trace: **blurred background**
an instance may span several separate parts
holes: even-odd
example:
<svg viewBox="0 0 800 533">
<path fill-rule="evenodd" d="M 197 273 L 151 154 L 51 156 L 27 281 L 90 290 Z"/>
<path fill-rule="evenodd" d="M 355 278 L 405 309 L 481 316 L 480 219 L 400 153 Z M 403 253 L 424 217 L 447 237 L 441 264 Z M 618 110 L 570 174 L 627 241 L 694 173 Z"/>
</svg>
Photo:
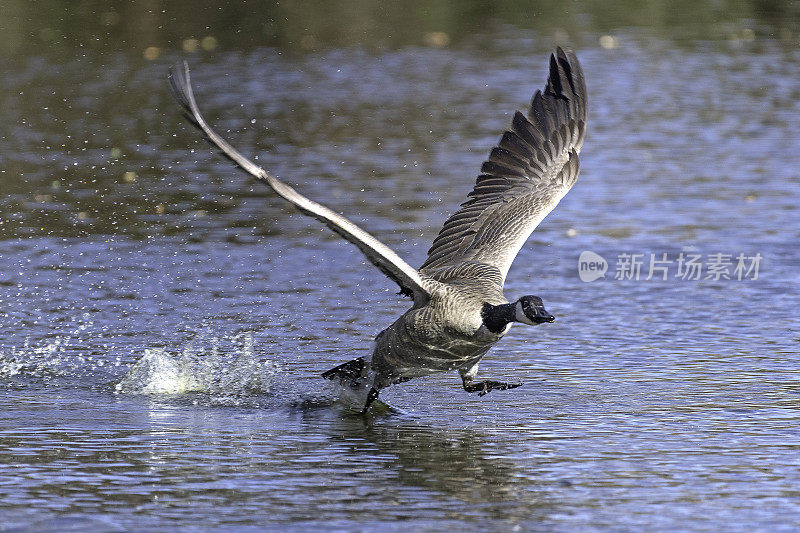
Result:
<svg viewBox="0 0 800 533">
<path fill-rule="evenodd" d="M 510 1 L 422 1 L 396 2 L 346 1 L 260 2 L 246 0 L 234 3 L 163 1 L 106 2 L 81 0 L 73 2 L 42 1 L 35 3 L 11 0 L 4 2 L 2 48 L 4 55 L 41 53 L 73 55 L 78 52 L 142 54 L 151 46 L 165 54 L 197 47 L 186 40 L 212 38 L 224 50 L 248 51 L 263 46 L 299 52 L 331 47 L 358 46 L 374 49 L 453 44 L 457 45 L 509 25 L 512 29 L 533 31 L 545 38 L 568 40 L 575 46 L 585 46 L 593 37 L 622 30 L 637 30 L 655 37 L 669 38 L 687 45 L 696 40 L 733 40 L 758 36 L 777 39 L 787 45 L 796 45 L 799 7 L 795 1 L 759 1 L 733 0 L 703 1 L 562 1 L 558 2 Z"/>
<path fill-rule="evenodd" d="M 509 55 L 529 57 L 531 70 L 554 45 L 603 50 L 605 59 L 638 51 L 652 55 L 654 66 L 662 53 L 697 53 L 710 48 L 731 59 L 769 48 L 771 54 L 793 54 L 799 42 L 800 7 L 793 1 L 627 2 L 536 2 L 514 1 L 484 2 L 234 2 L 230 3 L 165 1 L 119 2 L 5 1 L 0 15 L 0 156 L 1 215 L 0 238 L 31 235 L 72 236 L 111 232 L 142 236 L 160 232 L 175 205 L 183 201 L 181 212 L 227 210 L 227 203 L 179 197 L 164 155 L 186 143 L 172 140 L 177 116 L 163 84 L 167 68 L 182 57 L 193 63 L 245 63 L 252 73 L 261 68 L 260 79 L 244 79 L 235 71 L 214 71 L 228 83 L 208 98 L 238 98 L 228 94 L 234 86 L 265 96 L 262 102 L 250 102 L 238 117 L 229 107 L 224 111 L 238 131 L 249 128 L 241 119 L 262 121 L 249 127 L 256 137 L 263 128 L 280 129 L 284 118 L 301 125 L 309 122 L 303 113 L 318 111 L 334 114 L 333 105 L 356 107 L 377 103 L 380 94 L 406 90 L 388 77 L 402 75 L 404 67 L 390 62 L 415 54 L 432 62 L 422 81 L 411 79 L 407 83 L 420 86 L 417 105 L 402 110 L 428 122 L 447 118 L 448 103 L 424 86 L 454 75 L 453 68 L 473 68 L 464 61 L 477 53 L 496 69 L 513 62 Z M 489 101 L 500 91 L 513 92 L 517 108 L 523 106 L 528 87 L 503 87 L 503 79 L 492 79 L 470 80 L 487 86 Z M 416 149 L 425 147 L 449 133 L 442 128 L 429 138 L 406 124 L 404 134 Z M 360 126 L 341 113 L 328 121 L 327 139 Z M 368 102 L 347 102 L 343 80 L 324 70 L 336 65 Z M 713 92 L 702 79 L 685 79 L 683 88 L 713 99 Z M 316 94 L 315 111 L 290 99 L 298 89 Z M 167 225 L 185 224 L 173 218 Z"/>
</svg>

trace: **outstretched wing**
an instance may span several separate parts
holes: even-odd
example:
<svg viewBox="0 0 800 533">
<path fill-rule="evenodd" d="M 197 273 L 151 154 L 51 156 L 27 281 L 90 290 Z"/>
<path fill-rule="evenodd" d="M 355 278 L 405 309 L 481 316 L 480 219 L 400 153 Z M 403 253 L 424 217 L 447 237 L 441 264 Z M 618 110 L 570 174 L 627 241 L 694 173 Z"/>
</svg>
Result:
<svg viewBox="0 0 800 533">
<path fill-rule="evenodd" d="M 427 259 L 420 269 L 423 274 L 435 277 L 436 271 L 469 261 L 496 266 L 504 280 L 516 255 L 531 233 L 575 183 L 579 170 L 578 154 L 584 141 L 587 99 L 584 77 L 576 55 L 558 48 L 556 54 L 551 54 L 549 78 L 544 91 L 536 91 L 527 117 L 518 111 L 514 116 L 511 130 L 506 132 L 483 166 L 469 200 L 447 220 L 428 253 Z"/>
<path fill-rule="evenodd" d="M 419 272 L 405 262 L 393 251 L 374 237 L 342 216 L 326 207 L 303 196 L 246 158 L 223 139 L 209 126 L 201 114 L 195 100 L 191 85 L 188 64 L 184 62 L 182 68 L 171 70 L 169 78 L 175 97 L 184 109 L 187 119 L 204 133 L 205 137 L 226 156 L 244 170 L 269 187 L 282 198 L 292 204 L 303 213 L 315 218 L 348 241 L 356 245 L 371 263 L 400 286 L 402 293 L 413 297 L 416 306 L 426 302 L 430 296 L 429 292 L 425 289 Z"/>
</svg>

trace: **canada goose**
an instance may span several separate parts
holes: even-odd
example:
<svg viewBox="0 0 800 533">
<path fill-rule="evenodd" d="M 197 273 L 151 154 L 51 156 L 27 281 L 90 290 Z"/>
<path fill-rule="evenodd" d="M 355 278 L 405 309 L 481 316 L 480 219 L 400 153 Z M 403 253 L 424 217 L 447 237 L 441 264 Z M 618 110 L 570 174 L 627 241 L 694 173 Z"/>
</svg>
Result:
<svg viewBox="0 0 800 533">
<path fill-rule="evenodd" d="M 308 216 L 314 217 L 360 249 L 371 263 L 400 286 L 401 294 L 413 297 L 413 307 L 377 336 L 371 357 L 359 357 L 321 374 L 365 394 L 363 413 L 387 386 L 434 373 L 458 370 L 465 390 L 483 395 L 490 391 L 515 388 L 522 384 L 475 380 L 479 361 L 515 322 L 532 325 L 555 321 L 538 296 L 523 296 L 510 304 L 501 290 L 512 261 L 533 230 L 573 186 L 579 173 L 579 154 L 585 135 L 587 102 L 584 76 L 576 56 L 559 48 L 550 57 L 549 78 L 543 92 L 536 91 L 527 116 L 516 111 L 509 131 L 505 132 L 485 163 L 468 200 L 446 221 L 420 269 L 414 269 L 374 237 L 335 212 L 305 197 L 244 157 L 210 128 L 200 113 L 191 87 L 188 64 L 170 73 L 171 86 L 188 119 L 231 160 Z"/>
</svg>

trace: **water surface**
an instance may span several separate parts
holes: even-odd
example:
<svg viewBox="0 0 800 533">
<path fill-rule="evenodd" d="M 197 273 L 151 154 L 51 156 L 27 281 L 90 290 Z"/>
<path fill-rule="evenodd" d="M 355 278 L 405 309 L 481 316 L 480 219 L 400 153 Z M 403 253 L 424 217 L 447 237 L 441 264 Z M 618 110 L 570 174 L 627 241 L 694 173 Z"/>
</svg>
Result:
<svg viewBox="0 0 800 533">
<path fill-rule="evenodd" d="M 402 14 L 377 12 L 371 25 L 364 11 L 343 27 L 295 11 L 274 16 L 281 33 L 237 33 L 254 22 L 226 11 L 204 26 L 174 5 L 135 26 L 129 17 L 91 5 L 78 26 L 58 14 L 39 19 L 20 6 L 18 24 L 41 39 L 26 47 L 10 32 L 0 42 L 4 75 L 0 83 L 0 502 L 5 530 L 262 528 L 569 530 L 795 530 L 800 524 L 800 438 L 797 305 L 800 61 L 792 9 L 686 7 L 668 21 L 615 4 L 609 11 L 578 5 L 573 10 L 545 9 L 537 17 L 520 17 L 502 2 L 469 15 L 416 14 L 390 32 Z M 578 184 L 529 240 L 508 276 L 506 295 L 539 294 L 558 320 L 535 328 L 516 326 L 483 362 L 481 376 L 525 383 L 524 387 L 479 398 L 463 392 L 457 374 L 434 376 L 387 389 L 381 398 L 395 409 L 366 419 L 348 416 L 320 372 L 365 352 L 374 336 L 408 307 L 391 284 L 350 246 L 289 208 L 214 152 L 182 121 L 165 85 L 166 68 L 181 56 L 189 59 L 199 101 L 209 120 L 237 146 L 302 192 L 360 223 L 416 266 L 444 220 L 465 198 L 489 149 L 546 77 L 547 53 L 565 38 L 577 48 L 590 87 L 589 127 Z M 680 280 L 672 263 L 668 280 L 636 280 L 614 280 L 620 253 L 676 257 L 681 253 L 762 255 L 758 279 Z M 578 277 L 578 255 L 589 249 L 611 263 L 605 278 L 586 284 Z M 217 39 L 208 50 L 181 51 L 209 33 Z M 66 35 L 50 44 L 47 29 Z"/>
</svg>

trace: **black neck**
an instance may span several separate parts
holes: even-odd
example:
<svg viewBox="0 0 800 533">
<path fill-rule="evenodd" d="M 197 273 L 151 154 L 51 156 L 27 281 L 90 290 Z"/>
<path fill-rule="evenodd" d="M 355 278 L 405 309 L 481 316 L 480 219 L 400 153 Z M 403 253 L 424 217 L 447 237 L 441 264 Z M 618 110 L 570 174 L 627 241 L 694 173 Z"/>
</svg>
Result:
<svg viewBox="0 0 800 533">
<path fill-rule="evenodd" d="M 498 305 L 493 305 L 485 303 L 482 309 L 482 314 L 483 322 L 487 329 L 493 333 L 501 333 L 509 323 L 515 321 L 515 309 L 516 303 L 510 303 Z"/>
</svg>

